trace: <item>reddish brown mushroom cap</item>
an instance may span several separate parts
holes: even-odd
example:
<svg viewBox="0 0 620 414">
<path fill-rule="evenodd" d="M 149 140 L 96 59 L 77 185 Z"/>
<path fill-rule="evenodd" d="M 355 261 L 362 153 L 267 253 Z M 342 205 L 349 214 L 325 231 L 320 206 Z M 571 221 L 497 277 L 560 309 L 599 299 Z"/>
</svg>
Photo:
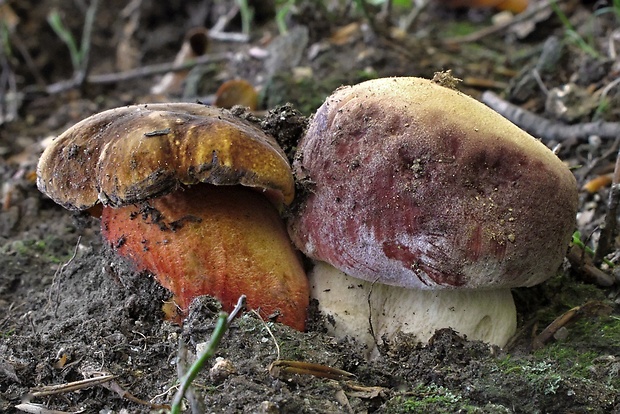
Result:
<svg viewBox="0 0 620 414">
<path fill-rule="evenodd" d="M 182 185 L 190 185 L 204 182 L 219 185 L 239 184 L 263 190 L 277 204 L 290 204 L 294 195 L 294 184 L 286 157 L 273 138 L 259 129 L 224 110 L 198 104 L 173 103 L 129 106 L 110 110 L 92 116 L 75 125 L 57 138 L 45 151 L 40 159 L 37 172 L 39 189 L 59 204 L 71 210 L 86 210 L 100 201 L 105 205 L 120 206 L 167 194 Z"/>
<path fill-rule="evenodd" d="M 572 233 L 577 205 L 576 181 L 568 168 L 543 144 L 479 102 L 459 92 L 420 78 L 386 78 L 338 89 L 319 109 L 300 143 L 294 168 L 297 175 L 308 187 L 307 193 L 290 225 L 290 233 L 296 245 L 310 257 L 327 262 L 349 275 L 370 281 L 415 288 L 498 288 L 534 285 L 552 276 L 559 267 Z"/>
</svg>

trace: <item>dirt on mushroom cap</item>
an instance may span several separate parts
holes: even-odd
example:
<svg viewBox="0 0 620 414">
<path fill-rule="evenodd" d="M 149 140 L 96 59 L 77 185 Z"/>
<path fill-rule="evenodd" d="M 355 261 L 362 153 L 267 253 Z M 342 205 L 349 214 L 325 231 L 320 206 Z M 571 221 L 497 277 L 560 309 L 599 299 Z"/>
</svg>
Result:
<svg viewBox="0 0 620 414">
<path fill-rule="evenodd" d="M 297 246 L 312 258 L 326 261 L 350 275 L 371 281 L 382 275 L 381 283 L 420 288 L 496 288 L 534 285 L 552 276 L 559 267 L 573 230 L 577 201 L 576 182 L 568 168 L 543 144 L 472 98 L 424 79 L 414 78 L 385 78 L 339 89 L 319 109 L 299 147 L 295 168 L 298 177 L 312 185 L 291 224 L 291 235 Z"/>
</svg>

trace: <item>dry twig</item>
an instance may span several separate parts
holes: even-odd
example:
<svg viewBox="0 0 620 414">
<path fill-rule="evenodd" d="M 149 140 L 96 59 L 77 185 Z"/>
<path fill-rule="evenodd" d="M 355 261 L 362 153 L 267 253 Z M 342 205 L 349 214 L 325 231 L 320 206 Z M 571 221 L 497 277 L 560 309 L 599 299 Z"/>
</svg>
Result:
<svg viewBox="0 0 620 414">
<path fill-rule="evenodd" d="M 533 135 L 547 141 L 553 140 L 562 141 L 571 138 L 582 139 L 586 139 L 590 136 L 596 135 L 602 138 L 616 138 L 620 136 L 620 123 L 608 122 L 593 122 L 569 125 L 549 120 L 510 103 L 502 99 L 494 93 L 486 90 L 481 96 L 481 101 L 502 115 L 509 120 Z"/>
<path fill-rule="evenodd" d="M 135 396 L 121 387 L 116 381 L 110 381 L 110 382 L 102 384 L 102 386 L 113 392 L 117 393 L 121 398 L 138 404 L 143 406 L 148 407 L 153 410 L 169 410 L 171 406 L 164 404 L 156 404 L 149 401 L 143 400 Z"/>
<path fill-rule="evenodd" d="M 551 3 L 548 1 L 542 1 L 533 7 L 521 13 L 516 15 L 511 19 L 505 22 L 485 28 L 470 34 L 462 36 L 445 39 L 442 41 L 446 44 L 453 44 L 475 42 L 487 37 L 504 31 L 515 25 L 526 21 L 533 17 L 537 14 L 551 7 Z"/>
<path fill-rule="evenodd" d="M 77 414 L 82 413 L 86 410 L 82 409 L 75 411 L 69 412 L 49 409 L 43 405 L 39 404 L 29 403 L 23 403 L 15 406 L 15 408 L 21 411 L 32 414 Z"/>
<path fill-rule="evenodd" d="M 279 360 L 279 359 L 270 364 L 268 371 L 274 377 L 280 378 L 287 375 L 296 374 L 311 375 L 317 377 L 338 380 L 347 380 L 356 377 L 352 373 L 328 366 L 300 361 L 286 360 Z"/>
<path fill-rule="evenodd" d="M 277 351 L 276 360 L 269 365 L 268 371 L 271 376 L 277 378 L 281 378 L 295 374 L 304 375 L 311 375 L 316 377 L 325 378 L 336 380 L 346 380 L 354 378 L 356 376 L 346 371 L 324 365 L 300 361 L 288 360 L 284 360 L 280 359 L 280 348 L 274 334 L 257 311 L 251 310 L 261 321 L 274 342 Z"/>
<path fill-rule="evenodd" d="M 612 286 L 615 282 L 614 277 L 606 273 L 595 265 L 590 255 L 581 247 L 577 245 L 572 245 L 567 255 L 567 258 L 573 267 L 578 270 L 582 279 L 588 283 L 592 283 L 598 286 L 607 287 Z"/>
<path fill-rule="evenodd" d="M 44 414 L 57 413 L 61 413 L 60 411 L 50 410 L 43 406 L 30 403 L 30 399 L 35 398 L 68 393 L 77 391 L 95 386 L 100 385 L 118 394 L 121 398 L 155 409 L 170 409 L 167 405 L 154 404 L 136 397 L 121 387 L 114 379 L 119 376 L 104 372 L 97 372 L 96 376 L 82 380 L 62 384 L 46 386 L 34 389 L 23 398 L 24 403 L 14 407 L 25 412 Z"/>
<path fill-rule="evenodd" d="M 609 193 L 607 205 L 607 212 L 605 218 L 604 225 L 601 230 L 599 241 L 595 252 L 594 259 L 594 264 L 600 264 L 605 256 L 611 251 L 613 244 L 617 228 L 617 217 L 618 207 L 620 203 L 620 150 L 619 152 L 616 161 L 611 187 Z"/>
<path fill-rule="evenodd" d="M 108 375 L 104 375 L 77 381 L 56 385 L 45 386 L 32 390 L 27 397 L 33 398 L 66 393 L 76 391 L 94 386 L 103 384 L 112 380 L 118 376 L 109 374 Z"/>
<path fill-rule="evenodd" d="M 53 276 L 52 282 L 49 291 L 47 306 L 51 306 L 52 302 L 52 296 L 54 292 L 56 292 L 54 312 L 54 316 L 57 317 L 57 312 L 60 302 L 58 299 L 60 292 L 57 285 L 57 279 L 62 273 L 68 265 L 69 265 L 73 262 L 77 255 L 79 248 L 81 240 L 81 236 L 78 237 L 72 257 L 70 259 L 57 269 Z"/>
<path fill-rule="evenodd" d="M 601 302 L 589 302 L 581 306 L 574 307 L 558 317 L 539 334 L 534 339 L 532 345 L 532 349 L 541 349 L 554 335 L 559 329 L 566 326 L 569 322 L 573 322 L 579 318 L 585 316 L 598 316 L 610 314 L 613 309 L 608 305 Z"/>
<path fill-rule="evenodd" d="M 232 53 L 225 52 L 223 53 L 211 54 L 202 56 L 178 66 L 173 62 L 143 66 L 135 69 L 121 72 L 97 75 L 90 75 L 86 77 L 85 84 L 108 84 L 120 82 L 162 74 L 173 71 L 183 71 L 197 66 L 229 60 L 233 57 Z M 27 93 L 38 93 L 57 94 L 74 88 L 79 85 L 74 78 L 49 85 L 44 91 L 37 87 L 27 89 Z"/>
</svg>

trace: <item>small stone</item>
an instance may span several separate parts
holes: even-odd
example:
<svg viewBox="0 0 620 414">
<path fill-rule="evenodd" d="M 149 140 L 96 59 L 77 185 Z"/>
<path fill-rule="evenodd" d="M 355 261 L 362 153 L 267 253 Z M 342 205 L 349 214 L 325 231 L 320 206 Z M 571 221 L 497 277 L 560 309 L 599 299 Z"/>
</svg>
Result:
<svg viewBox="0 0 620 414">
<path fill-rule="evenodd" d="M 280 412 L 279 408 L 278 408 L 277 404 L 274 403 L 270 401 L 262 401 L 260 405 L 259 412 L 262 414 L 275 414 Z"/>
<path fill-rule="evenodd" d="M 215 384 L 219 384 L 223 382 L 231 375 L 237 372 L 233 364 L 230 360 L 219 357 L 217 357 L 215 363 L 209 372 L 209 374 L 211 379 Z"/>
</svg>

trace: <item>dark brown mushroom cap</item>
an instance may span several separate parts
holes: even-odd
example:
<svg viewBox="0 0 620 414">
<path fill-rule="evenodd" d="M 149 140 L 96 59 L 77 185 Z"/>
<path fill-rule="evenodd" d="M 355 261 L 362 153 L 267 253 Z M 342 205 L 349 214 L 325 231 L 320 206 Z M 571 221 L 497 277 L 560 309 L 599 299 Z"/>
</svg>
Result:
<svg viewBox="0 0 620 414">
<path fill-rule="evenodd" d="M 242 185 L 262 190 L 276 205 L 289 204 L 294 196 L 294 182 L 288 161 L 274 139 L 255 126 L 232 115 L 228 111 L 198 104 L 170 103 L 136 105 L 109 110 L 92 116 L 80 122 L 55 139 L 40 158 L 37 171 L 37 185 L 41 191 L 66 208 L 73 210 L 85 210 L 100 202 L 114 207 L 130 204 L 166 194 L 183 185 L 206 183 L 221 185 Z"/>
<path fill-rule="evenodd" d="M 297 247 L 312 258 L 328 262 L 349 275 L 370 281 L 415 288 L 496 288 L 534 285 L 552 276 L 562 261 L 573 230 L 577 205 L 576 181 L 567 167 L 543 144 L 479 102 L 459 92 L 420 78 L 389 78 L 375 80 L 337 90 L 317 112 L 299 145 L 294 168 L 296 174 L 309 188 L 290 224 L 289 232 Z"/>
</svg>

